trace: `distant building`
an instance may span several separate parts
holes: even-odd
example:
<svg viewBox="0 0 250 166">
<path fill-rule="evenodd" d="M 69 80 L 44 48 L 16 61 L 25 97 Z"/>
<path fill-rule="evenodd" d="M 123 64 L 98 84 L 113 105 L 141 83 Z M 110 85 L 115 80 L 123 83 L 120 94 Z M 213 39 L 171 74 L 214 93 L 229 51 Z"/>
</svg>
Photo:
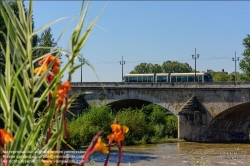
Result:
<svg viewBox="0 0 250 166">
<path fill-rule="evenodd" d="M 223 68 L 222 71 L 223 73 L 228 74 L 228 72 L 225 72 Z"/>
<path fill-rule="evenodd" d="M 207 69 L 206 72 L 212 73 L 210 72 L 216 72 L 211 69 Z M 223 68 L 221 72 L 226 73 L 224 74 L 228 74 L 228 72 L 225 72 Z"/>
<path fill-rule="evenodd" d="M 207 69 L 206 72 L 215 72 L 211 69 Z"/>
</svg>

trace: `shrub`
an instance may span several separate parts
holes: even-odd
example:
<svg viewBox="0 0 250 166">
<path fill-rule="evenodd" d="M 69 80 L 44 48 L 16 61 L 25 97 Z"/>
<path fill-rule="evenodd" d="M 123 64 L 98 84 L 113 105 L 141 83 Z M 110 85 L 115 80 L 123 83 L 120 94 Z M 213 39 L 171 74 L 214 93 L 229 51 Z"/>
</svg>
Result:
<svg viewBox="0 0 250 166">
<path fill-rule="evenodd" d="M 87 145 L 91 140 L 93 134 L 100 130 L 103 131 L 103 136 L 110 132 L 110 124 L 113 120 L 115 116 L 118 123 L 122 124 L 128 127 L 129 131 L 126 137 L 125 144 L 128 145 L 138 144 L 157 143 L 161 142 L 167 138 L 177 137 L 177 118 L 173 115 L 166 115 L 166 110 L 160 106 L 153 104 L 149 104 L 151 105 L 146 106 L 141 109 L 137 109 L 133 110 L 132 108 L 123 109 L 119 111 L 113 115 L 111 107 L 103 105 L 99 106 L 93 106 L 88 109 L 76 119 L 74 119 L 68 124 L 68 128 L 70 137 L 70 143 L 72 146 L 83 145 Z"/>
<path fill-rule="evenodd" d="M 166 134 L 175 138 L 177 137 L 178 133 L 178 124 L 177 120 L 178 121 L 176 116 L 172 115 L 168 115 L 166 119 Z"/>
<path fill-rule="evenodd" d="M 103 105 L 101 106 L 92 106 L 89 108 L 82 114 L 79 117 L 72 120 L 68 123 L 68 128 L 70 144 L 73 146 L 86 145 L 90 143 L 92 139 L 93 135 L 95 135 L 98 131 L 102 131 L 103 135 L 107 135 L 110 131 L 110 124 L 112 124 L 114 117 L 112 114 L 111 108 L 108 106 Z"/>
<path fill-rule="evenodd" d="M 125 109 L 117 113 L 116 117 L 118 122 L 125 125 L 129 127 L 130 131 L 126 137 L 126 144 L 135 144 L 132 142 L 139 141 L 140 141 L 147 132 L 148 134 L 148 126 L 146 122 L 146 116 L 142 111 L 138 110 L 132 110 L 130 107 L 129 109 Z"/>
</svg>

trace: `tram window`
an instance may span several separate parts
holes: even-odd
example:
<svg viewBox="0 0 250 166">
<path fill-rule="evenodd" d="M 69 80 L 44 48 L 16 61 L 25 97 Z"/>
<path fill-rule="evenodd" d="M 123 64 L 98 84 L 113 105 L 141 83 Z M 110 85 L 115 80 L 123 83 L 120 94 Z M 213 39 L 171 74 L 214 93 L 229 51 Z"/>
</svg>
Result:
<svg viewBox="0 0 250 166">
<path fill-rule="evenodd" d="M 199 76 L 199 82 L 202 82 L 202 76 Z"/>
<path fill-rule="evenodd" d="M 143 78 L 143 82 L 147 82 L 147 77 L 145 75 Z"/>
<path fill-rule="evenodd" d="M 182 82 L 187 82 L 187 76 L 182 76 Z"/>
<path fill-rule="evenodd" d="M 153 82 L 153 77 L 152 76 L 148 76 L 148 82 Z"/>
<path fill-rule="evenodd" d="M 196 77 L 195 82 L 199 82 L 198 78 L 200 77 L 196 75 Z"/>
<path fill-rule="evenodd" d="M 125 82 L 129 82 L 129 81 L 128 77 L 125 77 Z"/>
<path fill-rule="evenodd" d="M 171 76 L 171 82 L 176 82 L 176 76 Z"/>
<path fill-rule="evenodd" d="M 129 77 L 129 82 L 137 82 L 137 77 Z"/>
<path fill-rule="evenodd" d="M 188 82 L 194 82 L 194 76 L 188 76 Z"/>
<path fill-rule="evenodd" d="M 182 82 L 182 76 L 177 76 L 177 82 Z"/>
<path fill-rule="evenodd" d="M 157 82 L 167 82 L 167 76 L 157 76 Z"/>
<path fill-rule="evenodd" d="M 142 82 L 142 77 L 138 77 L 138 82 Z"/>
</svg>

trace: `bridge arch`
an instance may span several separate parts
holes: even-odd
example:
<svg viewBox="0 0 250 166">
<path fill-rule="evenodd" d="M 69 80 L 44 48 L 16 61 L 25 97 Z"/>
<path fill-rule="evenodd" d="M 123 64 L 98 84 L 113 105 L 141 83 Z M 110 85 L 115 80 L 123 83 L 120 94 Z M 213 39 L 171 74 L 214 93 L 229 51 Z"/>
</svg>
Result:
<svg viewBox="0 0 250 166">
<path fill-rule="evenodd" d="M 227 141 L 225 142 L 249 141 L 249 134 L 250 114 L 250 102 L 240 104 L 232 107 L 225 110 L 219 114 L 213 119 L 209 125 L 207 132 L 207 136 L 206 141 L 213 142 L 220 142 Z"/>
<path fill-rule="evenodd" d="M 110 95 L 108 94 L 107 93 L 106 104 L 112 104 L 124 101 L 144 101 L 144 102 L 150 104 L 148 103 L 153 103 L 158 105 L 168 110 L 176 116 L 177 116 L 178 112 L 178 111 L 174 105 L 170 102 L 168 102 L 165 100 L 160 96 L 156 97 L 148 94 L 144 94 L 133 91 L 129 91 L 125 94 L 121 94 L 119 93 Z"/>
<path fill-rule="evenodd" d="M 135 99 L 125 99 L 116 101 L 110 102 L 105 104 L 110 105 L 113 110 L 118 111 L 124 108 L 129 108 L 136 109 L 136 108 L 140 109 L 144 106 L 146 106 L 150 104 L 155 104 L 162 107 L 166 109 L 166 108 L 161 105 L 157 104 L 158 103 L 153 103 L 148 101 Z"/>
</svg>

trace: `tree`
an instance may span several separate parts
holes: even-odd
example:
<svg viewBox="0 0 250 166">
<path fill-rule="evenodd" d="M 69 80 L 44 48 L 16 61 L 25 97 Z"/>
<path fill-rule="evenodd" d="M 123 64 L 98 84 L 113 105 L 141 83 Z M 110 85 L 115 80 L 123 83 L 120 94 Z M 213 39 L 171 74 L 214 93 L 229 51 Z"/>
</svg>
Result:
<svg viewBox="0 0 250 166">
<path fill-rule="evenodd" d="M 181 63 L 176 61 L 170 62 L 172 61 L 164 61 L 162 65 L 149 63 L 142 63 L 136 66 L 135 66 L 134 70 L 131 71 L 130 74 L 138 74 L 155 73 L 189 73 L 192 71 L 192 67 L 187 63 Z"/>
<path fill-rule="evenodd" d="M 168 73 L 190 73 L 192 71 L 192 67 L 187 63 L 182 63 L 175 61 L 165 61 L 164 63 L 163 61 L 162 68 L 163 72 Z"/>
<path fill-rule="evenodd" d="M 240 78 L 244 79 L 244 81 L 250 81 L 250 35 L 247 35 L 247 37 L 243 39 L 243 43 L 242 43 L 245 48 L 245 49 L 242 55 L 245 57 L 240 61 L 239 65 L 240 69 L 244 72 L 242 74 L 244 75 Z"/>
<path fill-rule="evenodd" d="M 57 44 L 54 39 L 53 37 L 52 30 L 51 28 L 48 28 L 42 32 L 42 33 L 38 38 L 38 47 L 41 47 L 35 51 L 34 57 L 38 57 L 49 53 L 53 51 L 53 49 L 57 48 Z M 61 60 L 62 55 L 60 54 L 59 53 L 58 58 Z M 56 56 L 55 54 L 52 55 Z M 61 62 L 62 64 L 62 61 Z"/>
<path fill-rule="evenodd" d="M 8 0 L 10 1 L 6 1 L 12 9 L 15 14 L 19 20 L 19 13 L 18 9 L 17 2 L 13 0 Z M 5 65 L 5 61 L 4 56 L 2 51 L 0 49 L 0 73 L 4 73 Z M 5 34 L 7 34 L 7 30 L 4 19 L 3 20 L 1 13 L 0 16 L 0 31 L 4 33 Z M 6 44 L 4 35 L 1 32 L 0 34 L 0 42 L 5 50 L 6 47 Z M 38 37 L 39 36 L 35 35 L 32 40 L 33 44 L 33 46 L 37 46 L 38 41 Z M 34 22 L 32 17 L 32 30 L 34 30 Z M 26 13 L 26 7 L 25 9 L 24 1 L 22 1 L 23 6 L 25 10 Z M 1 2 L 0 0 L 0 5 L 3 6 L 2 0 Z M 35 51 L 34 54 L 35 56 Z"/>
<path fill-rule="evenodd" d="M 237 72 L 236 73 L 236 81 L 239 82 L 244 82 L 246 79 L 244 74 Z M 228 77 L 228 82 L 235 82 L 235 72 L 233 72 L 229 74 Z"/>
<path fill-rule="evenodd" d="M 154 72 L 159 70 L 158 68 L 160 67 L 156 65 L 158 64 L 153 65 L 152 63 L 140 63 L 139 65 L 135 66 L 134 70 L 131 71 L 130 74 L 143 74 L 150 73 L 154 73 Z"/>
<path fill-rule="evenodd" d="M 158 64 L 153 64 L 151 67 L 152 74 L 153 73 L 161 73 L 162 71 L 162 67 Z"/>
<path fill-rule="evenodd" d="M 46 29 L 39 37 L 38 40 L 38 46 L 41 47 L 45 47 L 43 48 L 38 49 L 37 54 L 41 56 L 42 55 L 44 55 L 50 52 L 51 52 L 51 48 L 56 47 L 57 45 L 57 44 L 54 40 L 53 36 L 51 32 L 51 28 Z"/>
<path fill-rule="evenodd" d="M 245 74 L 241 73 L 239 73 L 237 72 L 236 78 L 237 82 L 244 82 L 248 81 Z"/>
<path fill-rule="evenodd" d="M 215 83 L 216 82 L 228 82 L 229 78 L 229 75 L 227 73 L 223 72 L 213 72 L 212 76 Z"/>
<path fill-rule="evenodd" d="M 228 77 L 228 82 L 234 82 L 235 80 L 235 73 L 233 72 L 229 74 Z M 238 74 L 237 73 L 237 75 L 238 75 Z M 237 78 L 237 80 L 238 80 L 238 79 Z"/>
</svg>

